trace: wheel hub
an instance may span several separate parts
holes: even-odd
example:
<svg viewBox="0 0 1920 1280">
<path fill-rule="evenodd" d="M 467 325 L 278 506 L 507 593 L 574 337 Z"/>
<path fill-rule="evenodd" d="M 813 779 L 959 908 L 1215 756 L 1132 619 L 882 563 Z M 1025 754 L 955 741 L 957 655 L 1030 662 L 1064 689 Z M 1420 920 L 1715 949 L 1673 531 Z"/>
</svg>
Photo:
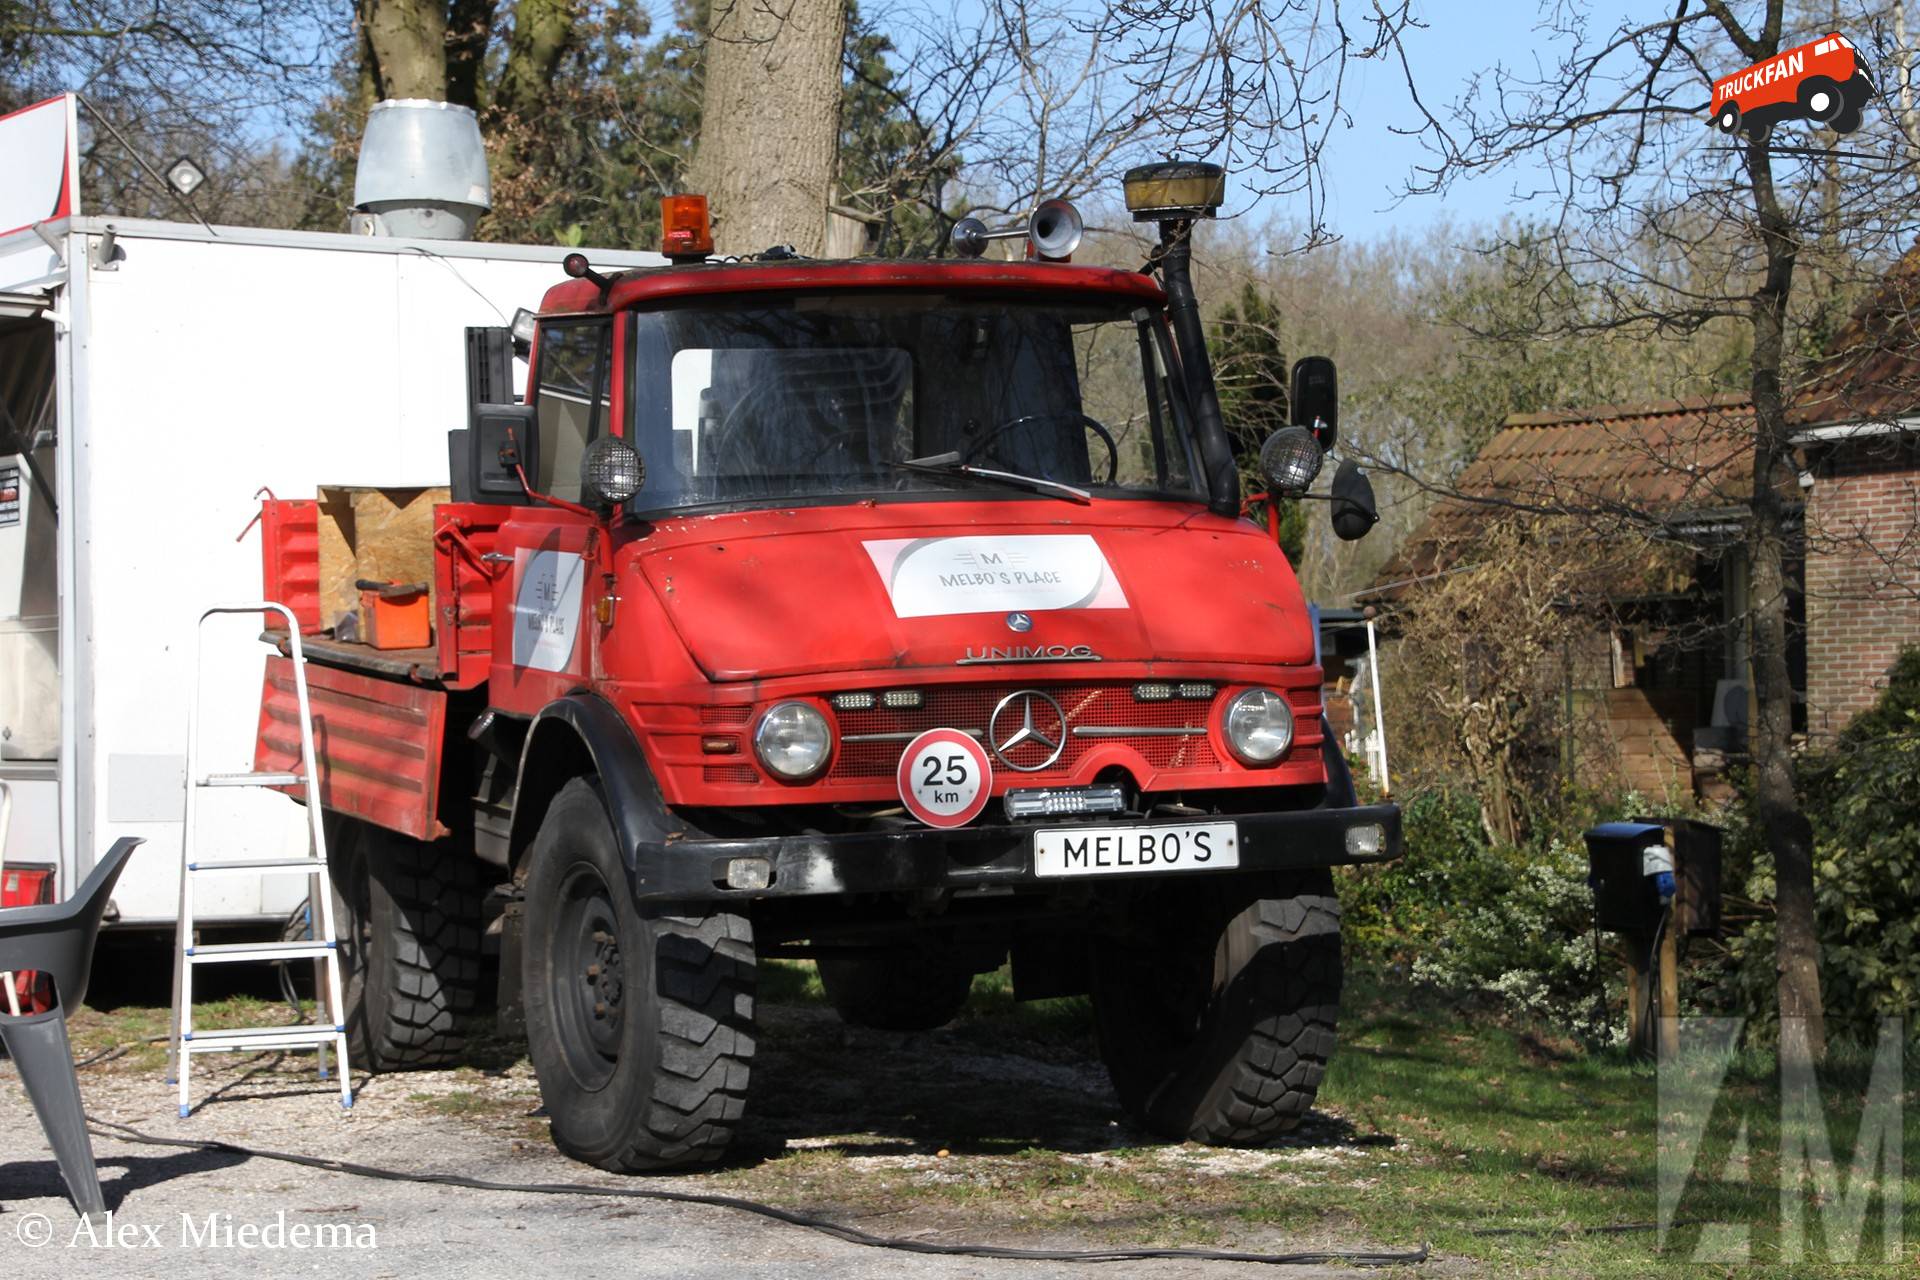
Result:
<svg viewBox="0 0 1920 1280">
<path fill-rule="evenodd" d="M 548 957 L 549 989 L 558 1027 L 559 1050 L 579 1084 L 590 1089 L 602 1088 L 613 1077 L 624 1033 L 625 969 L 616 909 L 607 885 L 593 868 L 581 866 L 564 883 Z"/>
</svg>

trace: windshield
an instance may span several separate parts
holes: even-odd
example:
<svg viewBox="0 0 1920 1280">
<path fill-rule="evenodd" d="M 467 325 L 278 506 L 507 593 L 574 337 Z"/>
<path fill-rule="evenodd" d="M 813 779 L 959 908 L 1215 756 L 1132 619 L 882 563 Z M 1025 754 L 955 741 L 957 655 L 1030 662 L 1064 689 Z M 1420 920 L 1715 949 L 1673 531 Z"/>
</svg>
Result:
<svg viewBox="0 0 1920 1280">
<path fill-rule="evenodd" d="M 991 492 L 956 482 L 955 463 L 1064 483 L 1107 496 L 1198 497 L 1186 411 L 1167 373 L 1159 320 L 1121 305 L 894 294 L 836 294 L 642 312 L 632 315 L 632 436 L 650 465 L 639 509 L 913 493 Z"/>
</svg>

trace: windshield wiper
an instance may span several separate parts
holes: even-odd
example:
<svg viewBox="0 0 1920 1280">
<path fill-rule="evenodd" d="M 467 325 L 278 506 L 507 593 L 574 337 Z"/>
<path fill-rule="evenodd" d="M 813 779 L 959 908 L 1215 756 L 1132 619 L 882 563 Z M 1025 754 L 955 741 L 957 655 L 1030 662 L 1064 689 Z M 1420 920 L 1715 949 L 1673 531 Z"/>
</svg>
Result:
<svg viewBox="0 0 1920 1280">
<path fill-rule="evenodd" d="M 938 478 L 967 478 L 983 483 L 1034 492 L 1089 506 L 1093 496 L 1088 491 L 1053 480 L 963 463 L 957 450 L 945 453 L 892 462 L 892 467 Z"/>
</svg>

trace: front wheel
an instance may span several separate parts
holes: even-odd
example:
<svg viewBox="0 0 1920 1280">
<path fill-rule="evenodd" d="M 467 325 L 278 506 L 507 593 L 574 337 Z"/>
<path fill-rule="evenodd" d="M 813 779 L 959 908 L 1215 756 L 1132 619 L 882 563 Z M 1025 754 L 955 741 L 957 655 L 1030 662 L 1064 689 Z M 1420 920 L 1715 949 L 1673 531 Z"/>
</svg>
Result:
<svg viewBox="0 0 1920 1280">
<path fill-rule="evenodd" d="M 1310 1109 L 1334 1045 L 1342 976 L 1338 903 L 1327 871 L 1263 880 L 1238 877 L 1162 887 L 1131 916 L 1129 929 L 1097 939 L 1092 957 L 1093 1001 L 1100 1048 L 1122 1105 L 1135 1119 L 1157 1134 L 1215 1145 L 1256 1146 L 1294 1128 Z"/>
<path fill-rule="evenodd" d="M 616 1172 L 652 1171 L 712 1163 L 722 1157 L 744 1110 L 753 1045 L 754 954 L 749 922 L 740 914 L 704 909 L 639 907 L 632 897 L 609 817 L 596 785 L 576 778 L 556 795 L 532 844 L 526 891 L 523 988 L 530 1051 L 556 1145 L 571 1157 Z"/>
</svg>

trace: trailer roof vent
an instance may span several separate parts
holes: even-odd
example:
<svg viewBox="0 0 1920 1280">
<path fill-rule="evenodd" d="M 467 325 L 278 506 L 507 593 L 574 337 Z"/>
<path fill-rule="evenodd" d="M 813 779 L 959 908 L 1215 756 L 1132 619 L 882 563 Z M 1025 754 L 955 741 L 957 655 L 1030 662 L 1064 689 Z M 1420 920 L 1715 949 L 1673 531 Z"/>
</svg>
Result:
<svg viewBox="0 0 1920 1280">
<path fill-rule="evenodd" d="M 491 206 L 491 192 L 486 157 L 475 113 L 466 107 L 431 100 L 404 99 L 378 102 L 369 112 L 356 174 L 354 230 L 364 233 L 399 237 L 450 240 L 470 238 L 480 216 Z"/>
</svg>

